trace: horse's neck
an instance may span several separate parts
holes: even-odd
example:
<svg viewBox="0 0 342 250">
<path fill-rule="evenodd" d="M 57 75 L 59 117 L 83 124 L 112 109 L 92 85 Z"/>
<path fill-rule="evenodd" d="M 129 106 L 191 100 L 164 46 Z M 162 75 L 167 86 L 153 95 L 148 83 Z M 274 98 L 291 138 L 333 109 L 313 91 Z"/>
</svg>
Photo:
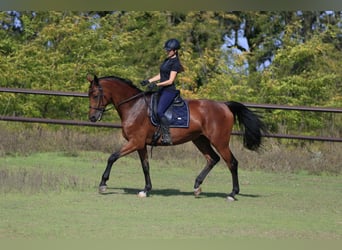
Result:
<svg viewBox="0 0 342 250">
<path fill-rule="evenodd" d="M 144 100 L 144 93 L 140 91 L 140 90 L 125 83 L 117 82 L 107 81 L 103 83 L 103 88 L 106 88 L 106 91 L 108 91 L 112 103 L 115 107 L 122 121 L 123 120 L 130 119 L 134 117 L 128 118 L 128 117 L 133 115 L 134 116 L 138 113 L 143 111 L 139 105 L 134 105 L 140 100 L 138 99 Z"/>
<path fill-rule="evenodd" d="M 138 93 L 130 98 L 125 100 L 118 106 L 116 108 L 121 119 L 124 123 L 128 121 L 130 122 L 134 121 L 134 123 L 139 124 L 141 124 L 148 116 L 148 107 L 150 100 L 148 96 L 145 96 L 143 92 L 138 92 Z"/>
<path fill-rule="evenodd" d="M 139 93 L 139 90 L 138 90 L 127 85 L 123 83 L 119 83 L 105 82 L 103 85 L 104 88 L 107 88 L 110 94 L 110 97 L 114 105 L 117 107 L 122 103 L 125 102 Z"/>
</svg>

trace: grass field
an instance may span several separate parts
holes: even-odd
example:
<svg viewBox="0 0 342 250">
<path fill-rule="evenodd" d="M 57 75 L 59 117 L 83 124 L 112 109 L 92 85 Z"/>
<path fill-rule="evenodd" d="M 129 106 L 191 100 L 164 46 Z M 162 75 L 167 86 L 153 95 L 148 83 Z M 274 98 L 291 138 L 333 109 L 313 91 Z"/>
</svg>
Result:
<svg viewBox="0 0 342 250">
<path fill-rule="evenodd" d="M 194 157 L 188 161 L 180 159 L 150 160 L 153 189 L 151 196 L 143 200 L 135 195 L 145 184 L 139 161 L 134 155 L 120 159 L 113 168 L 108 191 L 105 195 L 97 194 L 97 187 L 107 159 L 108 154 L 93 152 L 84 152 L 71 155 L 60 153 L 38 153 L 25 156 L 1 156 L 0 167 L 0 191 L 1 197 L 0 210 L 0 239 L 101 239 L 107 238 L 122 239 L 225 239 L 229 238 L 240 239 L 310 239 L 321 240 L 342 239 L 342 176 L 325 174 L 313 175 L 303 172 L 298 173 L 244 170 L 240 167 L 240 177 L 241 195 L 237 196 L 238 202 L 227 202 L 225 196 L 231 189 L 231 177 L 225 166 L 221 163 L 211 172 L 202 186 L 203 192 L 200 198 L 194 198 L 192 191 L 195 178 L 203 166 L 203 159 Z"/>
</svg>

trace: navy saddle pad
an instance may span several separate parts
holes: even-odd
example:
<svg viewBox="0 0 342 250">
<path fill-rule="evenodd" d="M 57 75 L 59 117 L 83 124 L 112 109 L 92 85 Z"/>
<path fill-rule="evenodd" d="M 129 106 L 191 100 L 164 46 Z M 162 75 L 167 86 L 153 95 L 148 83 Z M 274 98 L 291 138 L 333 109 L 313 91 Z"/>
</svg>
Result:
<svg viewBox="0 0 342 250">
<path fill-rule="evenodd" d="M 182 99 L 179 94 L 178 94 L 174 100 L 174 101 L 170 106 L 165 113 L 165 115 L 167 118 L 169 122 L 169 126 L 171 127 L 178 128 L 188 128 L 189 126 L 189 111 L 188 102 Z M 152 114 L 150 114 L 151 123 L 155 126 L 159 126 L 159 122 L 157 116 L 157 105 L 159 97 L 160 96 L 156 93 L 151 96 L 151 106 Z"/>
</svg>

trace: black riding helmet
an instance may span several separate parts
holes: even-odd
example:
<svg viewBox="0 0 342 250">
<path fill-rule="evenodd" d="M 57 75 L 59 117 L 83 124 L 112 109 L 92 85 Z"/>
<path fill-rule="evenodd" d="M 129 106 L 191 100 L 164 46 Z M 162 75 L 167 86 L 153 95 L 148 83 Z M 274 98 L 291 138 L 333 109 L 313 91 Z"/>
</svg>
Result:
<svg viewBox="0 0 342 250">
<path fill-rule="evenodd" d="M 181 45 L 180 47 L 180 42 L 176 39 L 170 39 L 166 41 L 164 47 L 164 49 L 168 51 L 172 50 L 176 50 L 180 49 Z"/>
</svg>

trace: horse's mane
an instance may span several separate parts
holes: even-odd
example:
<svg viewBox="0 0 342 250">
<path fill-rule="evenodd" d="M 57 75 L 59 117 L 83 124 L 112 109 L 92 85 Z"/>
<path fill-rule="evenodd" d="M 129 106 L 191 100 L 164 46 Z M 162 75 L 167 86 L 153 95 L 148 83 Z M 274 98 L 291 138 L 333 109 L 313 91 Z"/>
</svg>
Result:
<svg viewBox="0 0 342 250">
<path fill-rule="evenodd" d="M 117 76 L 105 76 L 103 77 L 98 78 L 101 79 L 106 79 L 110 78 L 116 80 L 118 80 L 125 83 L 126 84 L 140 91 L 141 91 L 137 86 L 133 84 L 133 82 L 129 79 L 122 78 Z"/>
</svg>

